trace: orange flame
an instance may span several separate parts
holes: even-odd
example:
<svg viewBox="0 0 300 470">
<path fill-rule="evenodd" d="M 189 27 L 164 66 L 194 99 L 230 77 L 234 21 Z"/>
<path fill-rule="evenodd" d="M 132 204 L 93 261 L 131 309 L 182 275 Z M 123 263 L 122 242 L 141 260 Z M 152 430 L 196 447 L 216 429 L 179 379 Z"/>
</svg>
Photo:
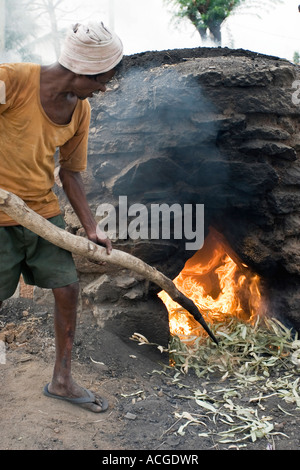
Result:
<svg viewBox="0 0 300 470">
<path fill-rule="evenodd" d="M 244 264 L 239 261 L 236 256 L 228 246 L 221 235 L 213 229 L 211 229 L 202 249 L 195 253 L 193 257 L 187 261 L 182 272 L 173 280 L 179 290 L 192 300 L 197 306 L 207 322 L 223 321 L 231 315 L 250 322 L 257 315 L 261 305 L 260 278 L 255 274 Z M 165 304 L 169 313 L 170 335 L 178 335 L 182 340 L 186 336 L 202 334 L 203 330 L 187 311 L 171 299 L 169 295 L 162 291 L 159 296 Z"/>
</svg>

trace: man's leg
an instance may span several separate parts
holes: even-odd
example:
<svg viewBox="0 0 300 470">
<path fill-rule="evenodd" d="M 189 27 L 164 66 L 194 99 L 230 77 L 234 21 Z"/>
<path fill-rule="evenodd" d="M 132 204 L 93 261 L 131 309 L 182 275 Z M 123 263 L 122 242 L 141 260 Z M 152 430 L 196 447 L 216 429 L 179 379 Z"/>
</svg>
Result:
<svg viewBox="0 0 300 470">
<path fill-rule="evenodd" d="M 77 398 L 86 396 L 86 392 L 78 385 L 73 381 L 71 373 L 71 360 L 73 343 L 75 334 L 76 324 L 77 306 L 79 287 L 77 282 L 64 287 L 53 289 L 55 301 L 55 314 L 54 319 L 56 350 L 56 358 L 52 380 L 48 388 L 49 392 L 61 396 L 71 398 Z M 95 403 L 81 405 L 95 412 L 102 412 L 102 407 L 101 398 L 95 396 Z"/>
<path fill-rule="evenodd" d="M 78 293 L 79 288 L 77 282 L 68 286 L 54 289 L 53 290 L 55 301 L 54 324 L 55 331 L 56 357 L 52 386 L 61 387 L 65 393 L 72 393 L 72 390 L 65 390 L 71 383 L 71 357 L 76 325 Z"/>
</svg>

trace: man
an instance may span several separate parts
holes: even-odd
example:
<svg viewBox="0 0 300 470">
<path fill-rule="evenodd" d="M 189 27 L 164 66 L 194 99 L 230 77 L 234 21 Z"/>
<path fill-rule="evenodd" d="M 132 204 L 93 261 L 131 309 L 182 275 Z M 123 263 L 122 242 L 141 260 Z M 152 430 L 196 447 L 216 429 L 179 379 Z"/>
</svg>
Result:
<svg viewBox="0 0 300 470">
<path fill-rule="evenodd" d="M 5 64 L 0 66 L 0 82 L 5 90 L 5 98 L 0 105 L 0 154 L 1 160 L 0 187 L 16 194 L 23 199 L 30 208 L 60 227 L 64 227 L 57 198 L 52 191 L 54 183 L 54 153 L 59 147 L 60 177 L 64 190 L 89 239 L 104 246 L 109 254 L 112 248 L 110 240 L 96 230 L 96 223 L 87 203 L 80 172 L 86 169 L 88 133 L 90 118 L 90 106 L 87 99 L 97 92 L 105 92 L 107 83 L 114 76 L 115 68 L 121 61 L 123 54 L 123 47 L 119 38 L 101 23 L 91 23 L 86 26 L 77 24 L 67 36 L 61 56 L 57 63 L 47 66 L 32 64 Z M 14 294 L 21 273 L 27 283 L 53 290 L 55 301 L 54 319 L 56 346 L 56 357 L 52 380 L 44 389 L 45 395 L 70 401 L 94 412 L 106 411 L 108 405 L 106 400 L 96 396 L 73 381 L 71 373 L 71 355 L 75 331 L 78 294 L 79 289 L 77 275 L 71 254 L 49 243 L 17 224 L 0 210 L 0 302 Z"/>
</svg>

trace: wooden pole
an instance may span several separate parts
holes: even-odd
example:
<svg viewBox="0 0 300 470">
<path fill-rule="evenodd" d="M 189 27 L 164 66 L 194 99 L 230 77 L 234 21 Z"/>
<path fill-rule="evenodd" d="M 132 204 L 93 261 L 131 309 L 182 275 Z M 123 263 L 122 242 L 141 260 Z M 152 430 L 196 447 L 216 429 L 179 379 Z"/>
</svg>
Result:
<svg viewBox="0 0 300 470">
<path fill-rule="evenodd" d="M 105 248 L 98 245 L 85 238 L 71 234 L 57 227 L 29 208 L 22 199 L 10 192 L 0 189 L 0 210 L 2 210 L 18 223 L 45 239 L 54 244 L 75 254 L 83 256 L 92 261 L 103 261 L 132 270 L 140 274 L 148 280 L 156 284 L 163 290 L 177 303 L 189 312 L 201 325 L 217 345 L 219 343 L 209 328 L 197 307 L 192 300 L 188 298 L 178 290 L 173 281 L 160 272 L 155 268 L 143 262 L 142 260 L 122 251 L 115 249 L 108 255 Z"/>
</svg>

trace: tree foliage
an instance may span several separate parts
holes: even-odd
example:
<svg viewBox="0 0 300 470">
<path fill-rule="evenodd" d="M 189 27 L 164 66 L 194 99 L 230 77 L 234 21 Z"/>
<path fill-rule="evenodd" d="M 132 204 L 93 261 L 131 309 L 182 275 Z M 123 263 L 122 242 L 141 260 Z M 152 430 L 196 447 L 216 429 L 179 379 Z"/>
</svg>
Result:
<svg viewBox="0 0 300 470">
<path fill-rule="evenodd" d="M 207 37 L 209 31 L 216 43 L 221 43 L 221 26 L 224 20 L 230 15 L 234 8 L 240 5 L 244 0 L 166 0 L 180 8 L 176 15 L 180 18 L 188 18 L 196 28 L 203 39 Z"/>
<path fill-rule="evenodd" d="M 177 11 L 175 15 L 178 19 L 184 18 L 188 18 L 196 28 L 202 39 L 212 38 L 217 45 L 221 45 L 221 28 L 222 24 L 229 16 L 240 7 L 244 7 L 244 11 L 251 12 L 255 11 L 256 13 L 260 10 L 265 10 L 269 7 L 273 8 L 275 4 L 282 3 L 283 0 L 264 0 L 264 3 L 259 0 L 165 0 L 166 3 L 172 4 L 176 7 Z"/>
<path fill-rule="evenodd" d="M 28 10 L 29 0 L 10 0 L 5 2 L 5 14 L 6 18 L 5 25 L 5 51 L 13 53 L 16 59 L 26 61 L 33 60 L 35 56 L 29 45 L 32 40 L 34 39 L 38 29 L 37 25 L 32 15 Z"/>
<path fill-rule="evenodd" d="M 64 0 L 31 0 L 30 3 L 29 8 L 37 20 L 42 21 L 45 33 L 39 40 L 44 42 L 47 41 L 52 44 L 55 54 L 57 60 L 60 54 L 61 46 L 61 41 L 65 33 L 65 30 L 60 30 L 58 23 L 58 18 L 64 16 L 65 11 L 60 8 L 64 5 Z"/>
<path fill-rule="evenodd" d="M 5 27 L 5 51 L 14 59 L 22 61 L 30 61 L 41 62 L 43 52 L 39 52 L 50 45 L 54 49 L 55 57 L 58 58 L 60 54 L 60 45 L 65 33 L 65 29 L 59 27 L 58 20 L 63 18 L 69 12 L 62 9 L 65 3 L 64 0 L 6 0 L 5 5 L 6 16 Z M 35 51 L 38 51 L 39 56 Z"/>
</svg>

